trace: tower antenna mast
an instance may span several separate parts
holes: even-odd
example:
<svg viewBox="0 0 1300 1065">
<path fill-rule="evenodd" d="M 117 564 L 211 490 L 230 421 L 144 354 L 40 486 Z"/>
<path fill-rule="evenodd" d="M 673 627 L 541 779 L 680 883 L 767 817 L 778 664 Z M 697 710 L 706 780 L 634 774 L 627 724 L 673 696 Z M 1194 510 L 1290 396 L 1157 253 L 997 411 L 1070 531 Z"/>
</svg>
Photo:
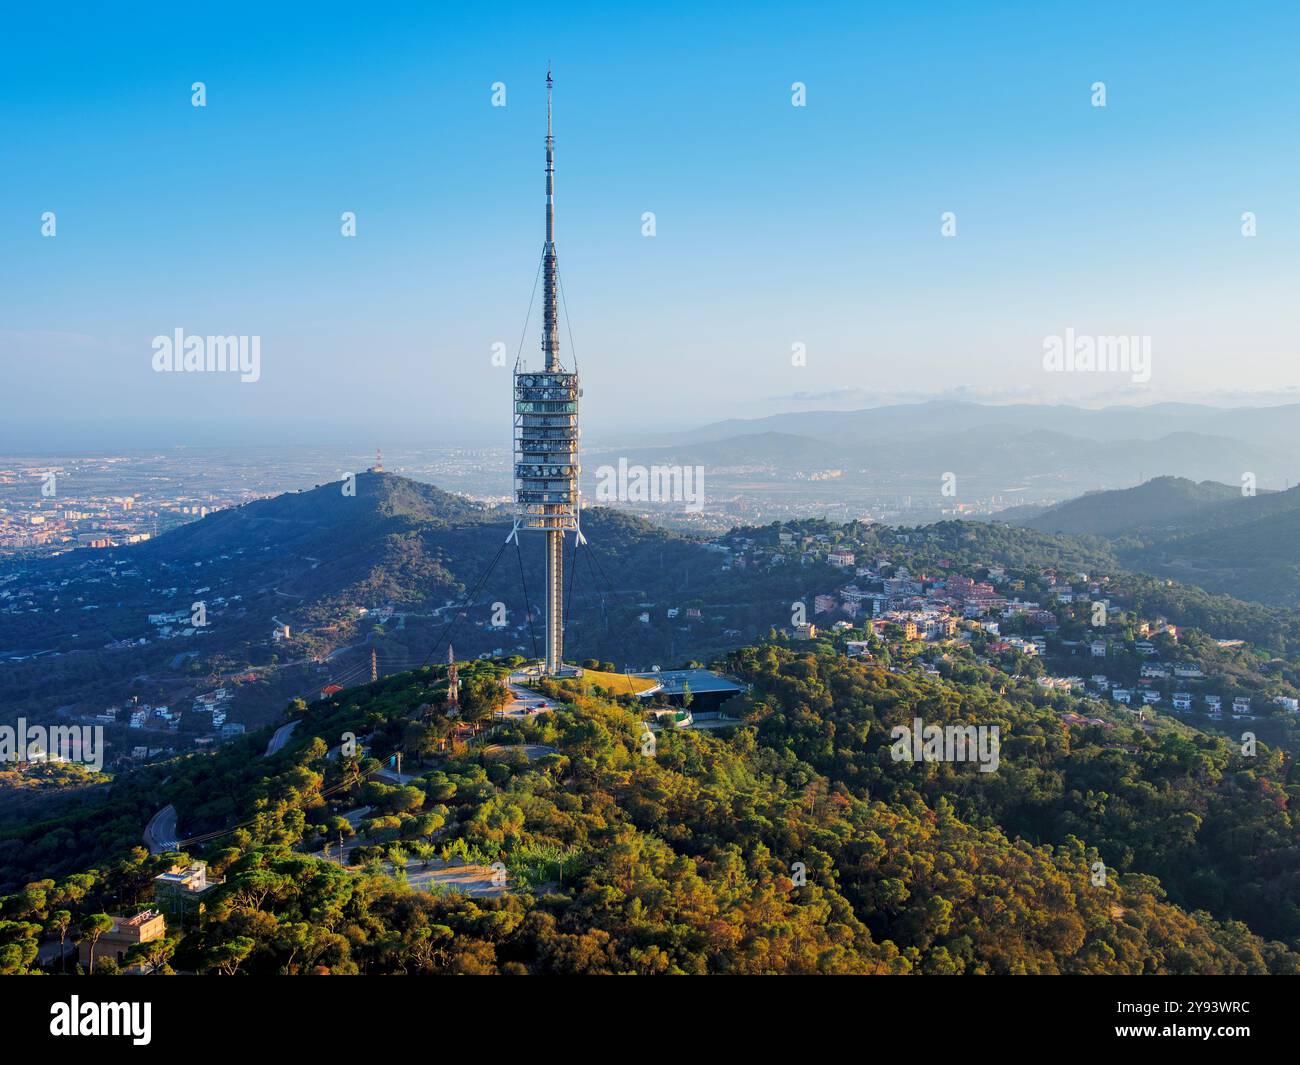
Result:
<svg viewBox="0 0 1300 1065">
<path fill-rule="evenodd" d="M 547 674 L 558 673 L 563 663 L 563 543 L 565 531 L 579 532 L 578 402 L 581 390 L 577 373 L 564 370 L 559 357 L 557 292 L 558 267 L 555 237 L 554 187 L 553 78 L 548 68 L 545 191 L 545 242 L 543 250 L 543 312 L 542 349 L 545 361 L 542 372 L 515 371 L 514 379 L 514 419 L 515 529 L 539 529 L 546 533 L 546 652 L 543 667 Z"/>
<path fill-rule="evenodd" d="M 545 242 L 543 254 L 543 349 L 547 373 L 560 370 L 558 342 L 558 321 L 557 304 L 558 266 L 555 241 L 554 186 L 554 142 L 552 118 L 552 100 L 553 80 L 549 68 L 546 81 L 547 91 L 546 183 L 545 218 Z"/>
</svg>

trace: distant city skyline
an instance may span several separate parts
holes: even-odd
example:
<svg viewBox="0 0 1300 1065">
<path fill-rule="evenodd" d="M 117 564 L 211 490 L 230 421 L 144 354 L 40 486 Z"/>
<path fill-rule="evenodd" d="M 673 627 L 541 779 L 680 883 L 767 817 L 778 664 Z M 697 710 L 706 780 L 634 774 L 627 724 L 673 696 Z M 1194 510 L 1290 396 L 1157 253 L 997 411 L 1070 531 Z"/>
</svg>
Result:
<svg viewBox="0 0 1300 1065">
<path fill-rule="evenodd" d="M 13 14 L 0 53 L 0 116 L 10 164 L 0 174 L 0 353 L 6 404 L 0 451 L 342 439 L 363 444 L 508 443 L 509 371 L 517 349 L 539 361 L 538 308 L 523 328 L 541 241 L 540 148 L 547 60 L 555 67 L 560 260 L 571 323 L 589 438 L 793 410 L 853 408 L 939 396 L 985 402 L 1296 402 L 1293 311 L 1300 215 L 1293 198 L 1300 160 L 1291 132 L 1300 97 L 1292 72 L 1297 13 L 1252 6 L 1226 17 L 1200 5 L 1039 10 L 891 5 L 761 6 L 743 21 L 671 4 L 655 14 L 503 4 L 486 11 L 403 9 L 378 26 L 317 8 L 289 14 L 241 5 L 218 13 L 131 9 L 65 23 L 52 14 Z M 1067 332 L 1150 337 L 1152 378 L 1043 372 L 1043 338 Z M 151 341 L 181 328 L 186 334 L 260 337 L 258 380 L 153 371 Z M 355 212 L 356 237 L 341 235 L 344 212 Z M 192 107 L 193 83 L 203 82 L 206 107 Z M 1094 83 L 1105 82 L 1106 107 L 1093 107 Z"/>
</svg>

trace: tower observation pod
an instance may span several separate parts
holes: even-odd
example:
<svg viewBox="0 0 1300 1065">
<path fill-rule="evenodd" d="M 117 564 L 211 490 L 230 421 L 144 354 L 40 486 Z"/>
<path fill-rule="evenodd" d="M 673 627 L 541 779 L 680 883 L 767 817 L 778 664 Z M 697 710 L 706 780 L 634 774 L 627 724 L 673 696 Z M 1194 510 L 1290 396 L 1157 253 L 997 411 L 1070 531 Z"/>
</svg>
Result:
<svg viewBox="0 0 1300 1065">
<path fill-rule="evenodd" d="M 558 270 L 555 239 L 554 194 L 554 142 L 551 117 L 552 78 L 547 72 L 547 99 L 545 242 L 543 250 L 543 370 L 529 371 L 516 364 L 514 375 L 514 442 L 515 530 L 541 530 L 546 536 L 546 642 L 544 669 L 550 675 L 560 671 L 563 661 L 563 545 L 565 532 L 572 531 L 581 539 L 578 446 L 579 435 L 578 414 L 581 391 L 578 373 L 566 370 L 559 359 L 557 300 Z"/>
</svg>

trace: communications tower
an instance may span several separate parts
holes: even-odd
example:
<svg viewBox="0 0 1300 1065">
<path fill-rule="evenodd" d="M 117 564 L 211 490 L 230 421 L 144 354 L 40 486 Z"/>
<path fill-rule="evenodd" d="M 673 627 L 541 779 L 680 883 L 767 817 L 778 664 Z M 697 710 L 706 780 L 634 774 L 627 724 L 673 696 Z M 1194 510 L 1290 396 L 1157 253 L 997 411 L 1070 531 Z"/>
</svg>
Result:
<svg viewBox="0 0 1300 1065">
<path fill-rule="evenodd" d="M 448 691 L 447 695 L 448 711 L 448 717 L 458 716 L 459 710 L 459 684 L 457 664 L 454 655 L 454 650 L 449 643 L 448 648 Z"/>
<path fill-rule="evenodd" d="M 520 529 L 543 530 L 546 540 L 545 639 L 544 672 L 555 675 L 563 663 L 563 546 L 565 533 L 572 530 L 582 543 L 578 481 L 578 409 L 581 390 L 575 364 L 573 372 L 564 369 L 559 356 L 557 295 L 558 271 L 555 237 L 554 188 L 554 141 L 552 125 L 552 76 L 548 69 L 545 189 L 545 236 L 541 267 L 543 282 L 542 333 L 543 371 L 528 371 L 517 362 L 514 374 L 514 455 L 515 509 L 513 537 Z"/>
</svg>

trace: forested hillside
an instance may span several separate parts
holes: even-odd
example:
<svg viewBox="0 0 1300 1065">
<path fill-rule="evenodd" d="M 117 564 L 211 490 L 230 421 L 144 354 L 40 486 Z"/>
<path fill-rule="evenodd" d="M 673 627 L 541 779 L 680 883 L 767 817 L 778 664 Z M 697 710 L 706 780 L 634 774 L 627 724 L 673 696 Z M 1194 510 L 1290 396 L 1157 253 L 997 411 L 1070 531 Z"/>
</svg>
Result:
<svg viewBox="0 0 1300 1065">
<path fill-rule="evenodd" d="M 1095 492 L 1062 503 L 1022 523 L 1041 531 L 1104 536 L 1131 534 L 1144 530 L 1165 529 L 1209 512 L 1220 504 L 1241 499 L 1240 487 L 1209 481 L 1199 483 L 1183 478 L 1165 476 L 1156 478 L 1130 489 Z"/>
<path fill-rule="evenodd" d="M 179 971 L 386 973 L 494 972 L 1229 973 L 1298 971 L 1294 791 L 1281 758 L 1265 749 L 1249 761 L 1222 741 L 1174 730 L 1149 736 L 1131 728 L 1067 730 L 1051 701 L 979 673 L 952 680 L 894 675 L 880 666 L 776 646 L 740 651 L 729 664 L 754 685 L 737 709 L 748 722 L 714 735 L 669 730 L 646 757 L 642 725 L 629 705 L 595 689 L 546 683 L 557 708 L 531 723 L 503 727 L 492 740 L 544 745 L 542 757 L 455 745 L 441 756 L 421 739 L 447 734 L 443 683 L 433 671 L 394 677 L 299 710 L 304 724 L 274 759 L 255 759 L 252 743 L 117 781 L 98 816 L 101 826 L 138 816 L 141 806 L 173 800 L 184 824 L 230 829 L 193 848 L 224 879 L 201 919 L 175 938 L 161 964 Z M 87 872 L 34 880 L 3 902 L 3 969 L 15 973 L 32 964 L 36 935 L 62 909 L 73 919 L 149 900 L 152 874 L 177 856 L 150 857 L 121 838 Z M 1001 769 L 894 761 L 889 752 L 889 726 L 913 717 L 1001 725 Z M 403 877 L 449 859 L 502 864 L 509 890 L 494 899 L 411 889 Z M 422 750 L 415 782 L 402 786 L 375 777 L 380 761 L 393 749 Z M 338 834 L 361 833 L 348 869 L 321 856 Z M 370 739 L 364 753 L 327 756 L 348 732 Z M 46 830 L 84 833 L 84 812 Z"/>
<path fill-rule="evenodd" d="M 1086 494 L 1021 521 L 1024 525 L 1041 531 L 1107 538 L 1117 560 L 1125 569 L 1153 574 L 1213 592 L 1291 609 L 1300 602 L 1300 487 L 1281 492 L 1243 492 L 1242 486 L 1160 477 L 1130 489 Z"/>
<path fill-rule="evenodd" d="M 242 719 L 255 727 L 277 714 L 285 698 L 274 672 L 292 663 L 305 668 L 342 648 L 374 646 L 383 659 L 418 664 L 437 642 L 448 622 L 447 603 L 466 604 L 456 635 L 458 653 L 470 657 L 497 649 L 530 651 L 540 635 L 544 553 L 537 538 L 501 550 L 512 525 L 508 514 L 393 474 L 358 474 L 352 496 L 341 481 L 211 514 L 144 544 L 103 551 L 79 551 L 31 564 L 22 582 L 33 591 L 20 608 L 0 612 L 0 647 L 41 648 L 42 656 L 6 663 L 0 674 L 0 721 L 20 713 L 47 714 L 62 705 L 92 712 L 133 695 L 143 702 L 166 703 L 188 698 L 193 687 L 257 673 L 239 689 Z M 726 607 L 719 620 L 702 620 L 690 638 L 690 653 L 707 655 L 742 641 L 721 634 L 728 627 L 751 638 L 771 625 L 773 608 L 799 596 L 807 574 L 782 571 L 759 576 L 730 573 L 703 543 L 614 510 L 593 507 L 582 515 L 589 546 L 566 558 L 567 644 L 575 657 L 647 663 L 686 652 L 678 630 L 634 629 L 639 602 L 669 596 Z M 198 600 L 205 604 L 206 627 L 160 638 L 149 616 L 177 610 L 187 618 Z M 328 684 L 328 674 L 300 674 L 290 691 Z M 400 615 L 380 629 L 362 613 L 387 607 Z M 504 606 L 505 628 L 487 627 L 498 602 Z M 290 627 L 291 639 L 272 640 L 272 628 Z"/>
</svg>

